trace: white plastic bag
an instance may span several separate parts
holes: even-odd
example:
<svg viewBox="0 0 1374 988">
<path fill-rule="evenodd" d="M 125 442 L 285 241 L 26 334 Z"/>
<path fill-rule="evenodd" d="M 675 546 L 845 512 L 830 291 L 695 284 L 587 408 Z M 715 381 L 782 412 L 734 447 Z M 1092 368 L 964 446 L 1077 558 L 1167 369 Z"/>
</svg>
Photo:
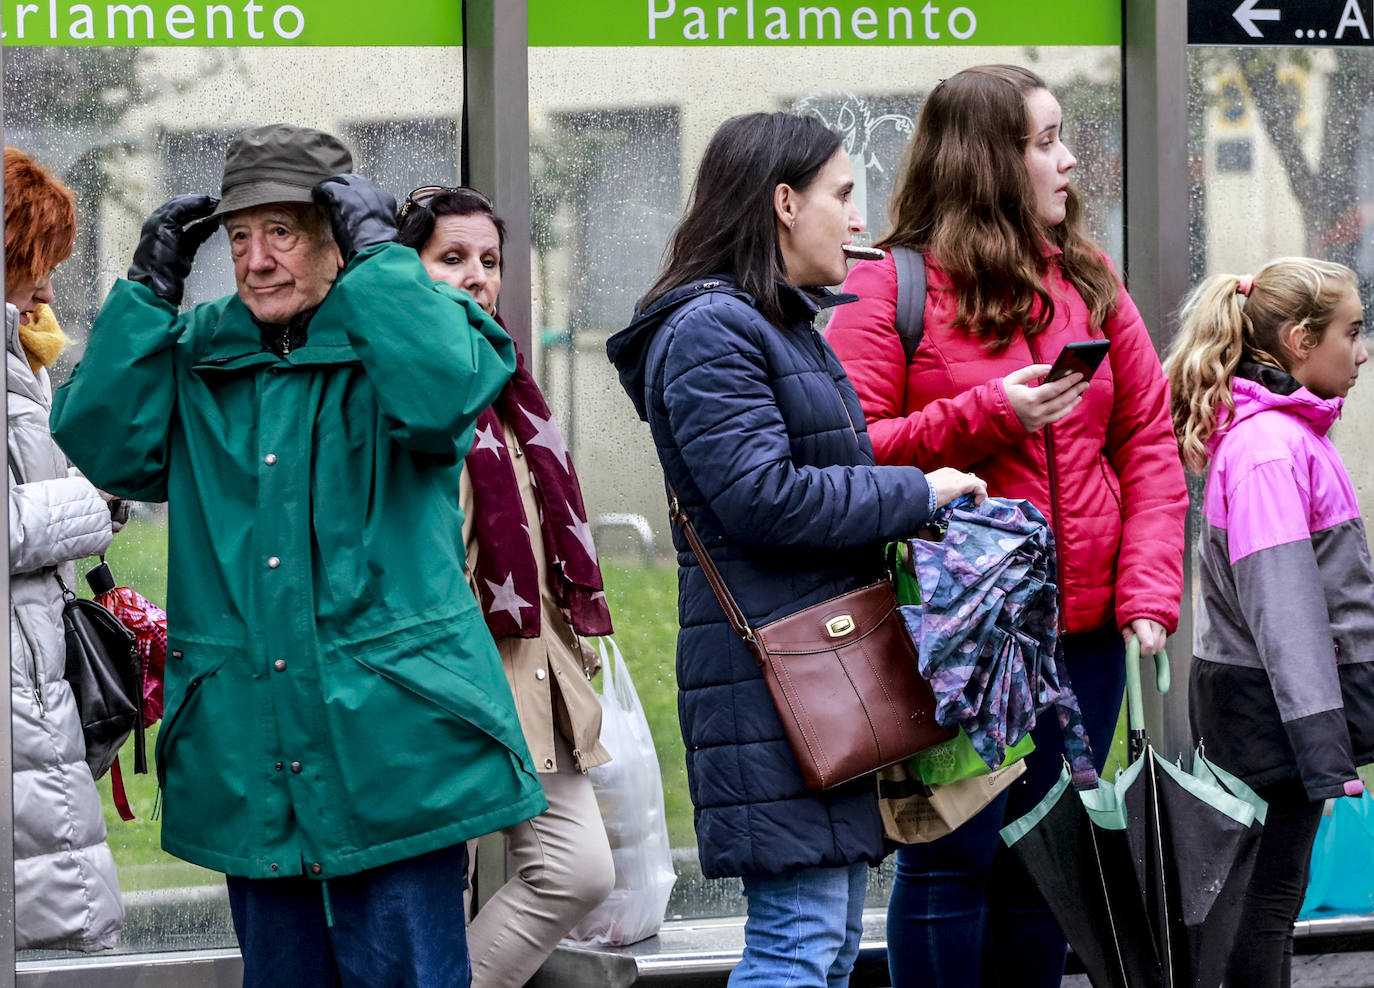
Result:
<svg viewBox="0 0 1374 988">
<path fill-rule="evenodd" d="M 568 940 L 590 945 L 624 946 L 657 934 L 676 878 L 671 859 L 660 770 L 647 720 L 618 646 L 608 637 L 599 639 L 603 677 L 601 741 L 613 758 L 608 764 L 588 770 L 611 847 L 616 879 L 609 897 L 566 934 Z M 608 641 L 614 658 L 607 656 Z"/>
</svg>

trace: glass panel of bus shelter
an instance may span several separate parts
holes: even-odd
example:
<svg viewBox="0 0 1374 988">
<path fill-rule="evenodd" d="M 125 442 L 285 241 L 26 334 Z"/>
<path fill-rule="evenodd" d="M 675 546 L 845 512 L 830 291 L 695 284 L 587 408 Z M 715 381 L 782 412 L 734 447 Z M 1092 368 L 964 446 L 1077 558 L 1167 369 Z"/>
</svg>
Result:
<svg viewBox="0 0 1374 988">
<path fill-rule="evenodd" d="M 1122 251 L 1122 131 L 1119 9 L 1104 3 L 1101 22 L 1068 16 L 1055 0 L 971 3 L 926 16 L 918 5 L 703 4 L 531 0 L 529 69 L 535 365 L 572 448 L 601 547 L 614 619 L 658 747 L 678 879 L 668 916 L 741 914 L 740 883 L 703 881 L 699 872 L 676 706 L 674 651 L 677 629 L 676 576 L 660 469 L 646 426 L 638 420 L 604 354 L 607 336 L 628 324 L 635 301 L 653 281 L 668 236 L 684 207 L 703 148 L 718 125 L 735 113 L 796 109 L 815 113 L 842 132 L 856 175 L 855 197 L 875 239 L 886 231 L 887 201 L 924 96 L 942 79 L 970 65 L 1011 62 L 1044 75 L 1064 107 L 1066 141 L 1079 160 L 1075 181 L 1086 196 L 1091 230 L 1120 266 Z M 871 888 L 873 905 L 885 901 L 887 872 Z"/>
<path fill-rule="evenodd" d="M 1301 254 L 1346 264 L 1356 272 L 1369 326 L 1374 292 L 1374 68 L 1374 21 L 1368 4 L 1331 2 L 1276 9 L 1277 18 L 1253 23 L 1257 36 L 1232 23 L 1231 4 L 1190 2 L 1189 101 L 1191 200 L 1189 250 L 1193 284 L 1215 273 L 1252 273 L 1272 258 Z M 1374 389 L 1367 366 L 1330 434 L 1354 482 L 1367 531 L 1374 520 Z M 1369 846 L 1368 832 L 1355 829 L 1318 840 L 1308 904 L 1348 912 L 1370 913 L 1374 890 L 1368 869 L 1354 873 L 1323 856 L 1358 857 L 1350 838 Z M 1374 784 L 1374 767 L 1359 770 L 1367 785 Z M 1350 880 L 1320 881 L 1339 871 Z M 1210 21 L 1198 14 L 1227 8 Z"/>
<path fill-rule="evenodd" d="M 341 137 L 354 153 L 355 170 L 380 181 L 398 200 L 418 184 L 457 184 L 463 69 L 458 5 L 444 0 L 403 0 L 388 6 L 388 25 L 373 24 L 348 3 L 317 2 L 273 7 L 258 15 L 259 47 L 197 47 L 209 41 L 133 46 L 147 37 L 139 22 L 122 38 L 123 16 L 109 20 L 108 47 L 55 46 L 71 28 L 64 13 L 50 38 L 47 15 L 30 18 L 28 43 L 38 46 L 10 47 L 19 39 L 7 37 L 4 64 L 4 143 L 18 146 L 52 168 L 77 194 L 78 230 L 75 250 L 55 275 L 53 310 L 72 342 L 54 370 L 54 384 L 61 382 L 80 355 L 95 315 L 111 284 L 126 271 L 144 218 L 172 194 L 217 191 L 225 147 L 234 134 L 247 127 L 280 121 L 322 129 Z M 131 748 L 121 758 L 135 822 L 123 823 L 112 809 L 109 775 L 98 782 L 127 915 L 117 950 L 139 952 L 234 945 L 223 878 L 160 850 L 155 775 L 133 775 Z M 116 537 L 107 557 L 118 581 L 161 603 L 168 579 L 195 579 L 167 561 L 166 505 L 137 505 L 132 522 Z M 218 234 L 199 250 L 186 292 L 187 305 L 235 290 L 227 239 Z M 215 15 L 219 38 L 248 34 L 244 11 Z M 151 29 L 156 43 L 172 20 L 167 3 L 156 4 Z M 300 11 L 305 27 L 294 40 L 291 10 Z M 95 32 L 105 28 L 104 6 L 96 4 Z M 288 10 L 279 30 L 272 32 L 273 11 Z M 156 726 L 148 733 L 149 762 L 156 737 Z M 196 22 L 197 38 L 206 38 L 207 25 Z M 289 41 L 326 47 L 282 47 Z"/>
</svg>

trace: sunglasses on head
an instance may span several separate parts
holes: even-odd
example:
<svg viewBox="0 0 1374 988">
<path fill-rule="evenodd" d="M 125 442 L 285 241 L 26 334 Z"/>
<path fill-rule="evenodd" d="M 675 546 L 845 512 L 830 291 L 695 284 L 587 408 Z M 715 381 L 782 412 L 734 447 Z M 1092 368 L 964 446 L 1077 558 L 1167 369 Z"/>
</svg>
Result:
<svg viewBox="0 0 1374 988">
<path fill-rule="evenodd" d="M 417 188 L 408 193 L 400 213 L 401 218 L 405 217 L 412 207 L 425 208 L 435 196 L 442 194 L 466 193 L 476 198 L 487 211 L 494 213 L 494 207 L 486 195 L 475 189 L 463 186 L 455 187 L 447 187 L 435 185 L 430 185 Z"/>
</svg>

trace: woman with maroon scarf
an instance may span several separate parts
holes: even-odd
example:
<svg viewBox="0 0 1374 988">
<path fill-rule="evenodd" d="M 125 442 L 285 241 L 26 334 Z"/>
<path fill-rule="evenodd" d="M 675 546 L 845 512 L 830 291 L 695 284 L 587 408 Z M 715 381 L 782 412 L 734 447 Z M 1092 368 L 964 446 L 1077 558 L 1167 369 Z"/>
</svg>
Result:
<svg viewBox="0 0 1374 988">
<path fill-rule="evenodd" d="M 610 760 L 599 740 L 602 713 L 590 680 L 599 664 L 583 638 L 612 632 L 601 575 L 576 474 L 552 413 L 521 357 L 515 375 L 478 421 L 476 439 L 465 460 L 460 483 L 468 575 L 500 651 L 528 745 L 543 782 L 549 810 L 504 832 L 512 877 L 474 917 L 468 931 L 474 988 L 523 985 L 541 965 L 561 937 L 609 893 L 615 873 L 606 835 L 586 769 Z M 398 242 L 416 248 L 432 279 L 469 293 L 488 313 L 495 314 L 501 279 L 504 226 L 487 198 L 474 190 L 425 187 L 409 194 L 399 216 Z"/>
</svg>

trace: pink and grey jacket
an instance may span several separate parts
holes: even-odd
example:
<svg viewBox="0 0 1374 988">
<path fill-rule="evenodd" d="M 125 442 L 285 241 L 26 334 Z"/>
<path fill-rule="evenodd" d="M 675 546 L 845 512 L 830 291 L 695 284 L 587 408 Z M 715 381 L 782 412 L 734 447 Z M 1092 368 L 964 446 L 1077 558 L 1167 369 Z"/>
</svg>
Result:
<svg viewBox="0 0 1374 988">
<path fill-rule="evenodd" d="M 1236 412 L 1212 440 L 1213 457 L 1203 500 L 1204 523 L 1199 554 L 1199 592 L 1190 693 L 1192 730 L 1210 758 L 1257 787 L 1297 777 L 1313 800 L 1342 795 L 1357 766 L 1374 760 L 1374 572 L 1354 488 L 1340 456 L 1326 434 L 1341 412 L 1342 399 L 1320 399 L 1283 373 L 1244 362 L 1233 383 Z"/>
</svg>

